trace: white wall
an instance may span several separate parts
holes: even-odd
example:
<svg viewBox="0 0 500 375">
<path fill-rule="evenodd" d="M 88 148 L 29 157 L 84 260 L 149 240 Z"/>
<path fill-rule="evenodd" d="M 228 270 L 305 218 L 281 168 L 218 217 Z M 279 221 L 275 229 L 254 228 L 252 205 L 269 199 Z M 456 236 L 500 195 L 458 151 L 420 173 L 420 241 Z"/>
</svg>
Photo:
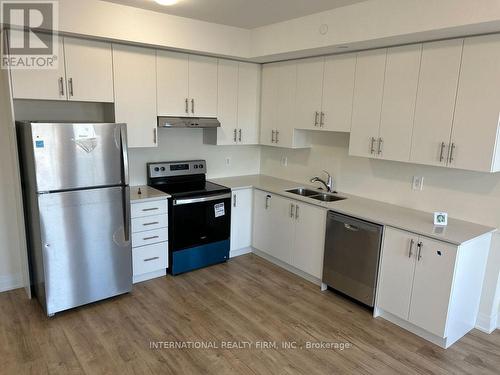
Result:
<svg viewBox="0 0 500 375">
<path fill-rule="evenodd" d="M 158 140 L 159 146 L 155 148 L 129 149 L 129 156 L 130 178 L 130 185 L 142 185 L 147 183 L 146 168 L 146 162 L 198 159 L 205 159 L 207 162 L 207 174 L 209 178 L 225 177 L 259 173 L 260 165 L 260 146 L 216 146 L 203 144 L 203 129 L 158 129 Z M 228 156 L 231 160 L 230 167 L 226 166 L 226 159 Z"/>
<path fill-rule="evenodd" d="M 11 106 L 8 78 L 5 70 L 0 70 L 0 196 L 0 292 L 11 289 L 22 287 L 26 282 L 26 269 L 21 265 L 26 263 L 26 256 L 24 238 L 24 225 L 21 214 L 20 189 L 17 168 L 17 162 Z"/>
<path fill-rule="evenodd" d="M 300 184 L 307 183 L 311 177 L 321 175 L 323 169 L 328 171 L 334 176 L 336 189 L 352 194 L 396 204 L 429 212 L 438 211 L 448 212 L 452 217 L 500 228 L 500 173 L 492 174 L 473 172 L 362 158 L 348 156 L 349 134 L 341 133 L 312 132 L 312 148 L 301 150 L 286 150 L 270 147 L 263 147 L 261 154 L 261 173 L 296 181 Z M 482 320 L 489 325 L 494 325 L 494 320 L 499 308 L 500 293 L 496 292 L 500 268 L 500 235 L 496 235 L 490 252 L 481 305 Z M 424 176 L 424 191 L 412 191 L 411 186 L 412 176 Z M 279 162 L 284 155 L 288 158 L 288 167 L 282 167 Z"/>
</svg>

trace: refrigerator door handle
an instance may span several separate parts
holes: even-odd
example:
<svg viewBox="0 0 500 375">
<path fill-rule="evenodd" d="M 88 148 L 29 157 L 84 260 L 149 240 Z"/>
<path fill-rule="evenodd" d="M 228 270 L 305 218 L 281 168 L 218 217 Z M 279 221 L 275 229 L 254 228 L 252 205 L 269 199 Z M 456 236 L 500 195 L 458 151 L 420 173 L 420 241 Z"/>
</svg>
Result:
<svg viewBox="0 0 500 375">
<path fill-rule="evenodd" d="M 120 127 L 121 145 L 122 159 L 123 181 L 124 185 L 128 185 L 129 183 L 128 157 L 128 145 L 127 140 L 126 125 L 121 123 Z"/>
<path fill-rule="evenodd" d="M 124 225 L 124 238 L 126 242 L 130 242 L 131 217 L 130 198 L 130 188 L 127 186 L 123 188 L 123 203 Z"/>
</svg>

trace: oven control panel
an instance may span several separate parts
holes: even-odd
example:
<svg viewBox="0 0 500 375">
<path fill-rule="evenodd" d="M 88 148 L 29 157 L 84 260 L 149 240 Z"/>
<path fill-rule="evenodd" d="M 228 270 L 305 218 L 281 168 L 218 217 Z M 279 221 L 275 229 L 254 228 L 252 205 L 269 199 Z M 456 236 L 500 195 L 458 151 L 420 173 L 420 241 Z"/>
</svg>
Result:
<svg viewBox="0 0 500 375">
<path fill-rule="evenodd" d="M 206 173 L 206 160 L 192 160 L 190 161 L 160 162 L 152 163 L 147 163 L 148 178 L 156 178 L 185 175 L 204 174 Z"/>
</svg>

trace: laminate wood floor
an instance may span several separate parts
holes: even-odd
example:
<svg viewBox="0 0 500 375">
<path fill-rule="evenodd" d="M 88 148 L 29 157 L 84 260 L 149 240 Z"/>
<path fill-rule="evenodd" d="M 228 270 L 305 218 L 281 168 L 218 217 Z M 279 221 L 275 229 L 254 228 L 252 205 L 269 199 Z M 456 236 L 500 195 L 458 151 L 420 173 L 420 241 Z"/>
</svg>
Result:
<svg viewBox="0 0 500 375">
<path fill-rule="evenodd" d="M 26 299 L 23 289 L 0 294 L 0 374 L 285 374 L 500 374 L 500 332 L 489 335 L 474 330 L 448 350 L 444 350 L 382 319 L 373 319 L 369 311 L 331 292 L 321 293 L 318 287 L 254 255 L 250 254 L 233 259 L 226 263 L 175 277 L 166 277 L 135 285 L 132 293 L 62 313 L 50 319 L 45 317 L 37 301 Z M 318 346 L 322 343 L 337 343 L 338 347 L 326 348 L 308 348 L 308 342 Z M 205 345 L 201 348 L 168 348 L 173 345 Z M 296 348 L 282 348 L 282 342 L 297 342 Z M 246 346 L 245 342 L 252 343 L 250 348 L 223 348 L 230 345 Z M 156 342 L 163 342 L 163 348 L 154 347 Z"/>
</svg>

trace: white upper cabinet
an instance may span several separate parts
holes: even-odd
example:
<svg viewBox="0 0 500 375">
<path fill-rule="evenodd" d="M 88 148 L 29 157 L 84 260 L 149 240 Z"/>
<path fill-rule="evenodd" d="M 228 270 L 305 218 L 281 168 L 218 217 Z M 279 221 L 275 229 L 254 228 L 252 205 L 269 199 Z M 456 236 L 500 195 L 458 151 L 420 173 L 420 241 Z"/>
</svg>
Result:
<svg viewBox="0 0 500 375">
<path fill-rule="evenodd" d="M 189 87 L 190 109 L 190 115 L 198 117 L 217 117 L 217 69 L 218 63 L 216 58 L 193 55 L 189 55 Z"/>
<path fill-rule="evenodd" d="M 357 57 L 355 81 L 351 131 L 349 147 L 349 154 L 355 156 L 369 157 L 380 154 L 379 132 L 385 73 L 387 49 L 375 50 L 357 53 Z"/>
<path fill-rule="evenodd" d="M 66 76 L 64 60 L 64 47 L 63 38 L 59 36 L 58 41 L 59 50 L 58 55 L 59 59 L 57 69 L 41 69 L 37 70 L 31 69 L 11 69 L 12 89 L 12 94 L 14 99 L 33 99 L 56 100 L 67 100 L 66 83 Z M 12 33 L 12 37 L 20 38 L 24 35 L 21 33 Z"/>
<path fill-rule="evenodd" d="M 322 125 L 321 130 L 325 130 L 343 132 L 349 132 L 351 129 L 351 121 L 355 74 L 356 62 L 356 54 L 343 54 L 345 55 L 330 56 L 325 58 L 323 87 L 322 104 Z"/>
<path fill-rule="evenodd" d="M 217 117 L 221 123 L 221 127 L 216 129 L 205 129 L 204 134 L 204 142 L 209 144 L 226 145 L 242 144 L 240 145 L 258 144 L 259 124 L 260 92 L 260 64 L 246 63 L 220 59 L 218 65 L 218 102 Z"/>
<path fill-rule="evenodd" d="M 157 56 L 158 115 L 163 116 L 182 116 L 213 117 L 217 117 L 217 59 L 213 58 L 172 52 L 168 51 L 158 51 Z"/>
<path fill-rule="evenodd" d="M 243 144 L 259 144 L 259 138 L 260 103 L 261 85 L 261 65 L 249 63 L 240 62 L 238 74 L 238 126 L 239 130 L 238 139 L 238 143 Z"/>
<path fill-rule="evenodd" d="M 275 64 L 267 64 L 263 66 L 262 73 L 261 109 L 260 134 L 260 144 L 272 146 L 275 144 L 275 136 L 277 116 L 278 116 L 274 104 L 277 100 L 277 92 L 278 76 L 277 71 L 279 66 Z"/>
<path fill-rule="evenodd" d="M 157 110 L 159 116 L 188 116 L 190 112 L 190 106 L 188 86 L 189 70 L 189 55 L 174 52 L 157 50 Z"/>
<path fill-rule="evenodd" d="M 105 102 L 114 102 L 113 81 L 113 64 L 111 43 L 107 43 L 83 39 L 65 37 L 64 42 L 66 74 L 67 79 L 68 99 L 78 101 Z"/>
<path fill-rule="evenodd" d="M 320 117 L 322 117 L 321 109 L 323 86 L 324 64 L 324 57 L 302 60 L 297 63 L 297 90 L 295 110 L 295 127 L 306 129 L 321 129 Z"/>
<path fill-rule="evenodd" d="M 221 127 L 217 129 L 210 129 L 209 132 L 217 134 L 217 144 L 221 145 L 230 144 L 236 144 L 238 140 L 238 62 L 226 60 L 219 60 L 218 71 L 218 119 L 221 123 Z"/>
<path fill-rule="evenodd" d="M 449 167 L 488 172 L 500 171 L 500 151 L 498 147 L 500 134 L 498 127 L 499 123 L 500 103 L 500 35 L 489 35 L 477 37 L 466 38 L 464 42 L 463 54 L 451 142 L 451 148 L 449 154 Z"/>
<path fill-rule="evenodd" d="M 128 141 L 129 148 L 140 147 L 157 147 L 156 89 L 156 50 L 137 47 L 114 44 L 113 50 L 115 97 L 115 121 L 127 123 Z"/>
<path fill-rule="evenodd" d="M 59 59 L 57 69 L 34 69 L 21 70 L 15 69 L 11 70 L 13 98 L 18 99 L 67 100 L 101 102 L 114 102 L 113 83 L 113 65 L 111 47 L 110 43 L 101 42 L 65 37 L 59 37 Z"/>
<path fill-rule="evenodd" d="M 417 90 L 421 56 L 422 44 L 414 45 L 391 48 L 388 49 L 386 67 L 383 100 L 379 134 L 380 150 L 381 152 L 379 156 L 384 159 L 409 162 Z"/>
<path fill-rule="evenodd" d="M 412 143 L 410 161 L 423 164 L 442 166 L 447 164 L 448 147 L 452 126 L 461 60 L 463 43 L 463 39 L 456 39 L 423 44 L 418 91 L 417 95 Z"/>
</svg>

